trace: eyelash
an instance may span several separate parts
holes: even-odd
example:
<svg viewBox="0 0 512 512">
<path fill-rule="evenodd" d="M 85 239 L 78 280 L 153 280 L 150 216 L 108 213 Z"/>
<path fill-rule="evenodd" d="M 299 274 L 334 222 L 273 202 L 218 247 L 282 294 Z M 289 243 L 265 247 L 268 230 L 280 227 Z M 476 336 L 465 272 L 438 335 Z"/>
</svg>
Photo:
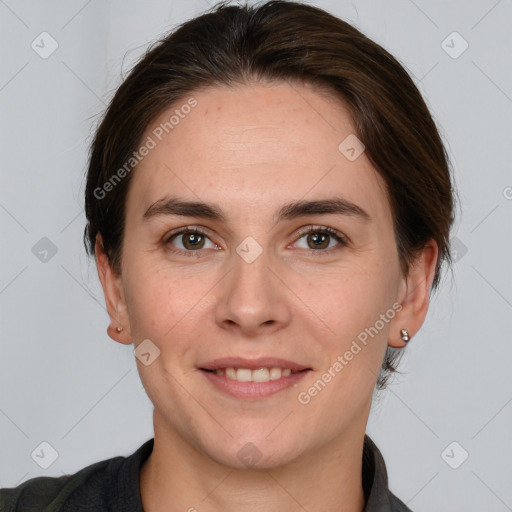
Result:
<svg viewBox="0 0 512 512">
<path fill-rule="evenodd" d="M 300 230 L 295 241 L 297 241 L 304 236 L 313 233 L 326 233 L 337 241 L 339 245 L 333 248 L 327 249 L 321 249 L 317 250 L 313 249 L 306 249 L 313 253 L 316 253 L 322 255 L 329 254 L 334 250 L 338 249 L 347 245 L 348 242 L 346 238 L 343 234 L 332 228 L 323 226 L 310 226 L 310 227 Z M 173 239 L 181 235 L 195 233 L 209 238 L 206 233 L 194 227 L 188 227 L 188 226 L 172 233 L 164 239 L 163 245 L 167 247 Z M 202 251 L 201 249 L 184 251 L 180 249 L 172 248 L 170 251 L 177 254 L 194 257 L 198 257 Z"/>
</svg>

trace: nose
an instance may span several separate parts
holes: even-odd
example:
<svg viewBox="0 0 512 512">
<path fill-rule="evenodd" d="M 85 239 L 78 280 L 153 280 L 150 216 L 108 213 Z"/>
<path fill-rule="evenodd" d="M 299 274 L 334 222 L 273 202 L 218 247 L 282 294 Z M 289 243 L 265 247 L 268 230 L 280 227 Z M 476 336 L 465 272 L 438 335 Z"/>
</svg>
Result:
<svg viewBox="0 0 512 512">
<path fill-rule="evenodd" d="M 289 295 L 281 279 L 277 277 L 277 268 L 273 268 L 271 259 L 264 251 L 256 260 L 249 263 L 236 253 L 233 254 L 233 265 L 232 269 L 219 284 L 221 286 L 216 307 L 216 322 L 221 328 L 246 337 L 256 337 L 260 334 L 267 335 L 281 329 L 289 323 L 292 315 Z"/>
</svg>

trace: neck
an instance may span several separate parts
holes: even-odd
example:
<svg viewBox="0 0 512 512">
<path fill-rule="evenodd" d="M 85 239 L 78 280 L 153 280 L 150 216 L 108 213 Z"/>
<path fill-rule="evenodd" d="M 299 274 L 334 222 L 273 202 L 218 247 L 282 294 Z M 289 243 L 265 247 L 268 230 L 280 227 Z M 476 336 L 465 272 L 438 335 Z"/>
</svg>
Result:
<svg viewBox="0 0 512 512">
<path fill-rule="evenodd" d="M 155 433 L 153 452 L 141 468 L 140 475 L 140 488 L 144 512 L 211 512 L 258 511 L 275 512 L 285 510 L 321 510 L 325 512 L 362 512 L 365 500 L 362 485 L 362 458 L 364 438 L 364 429 L 359 428 L 357 434 L 348 433 L 344 437 L 300 457 L 291 463 L 270 469 L 238 468 L 229 467 L 218 463 L 192 446 L 175 432 L 166 429 L 164 421 L 155 413 L 154 423 Z"/>
</svg>

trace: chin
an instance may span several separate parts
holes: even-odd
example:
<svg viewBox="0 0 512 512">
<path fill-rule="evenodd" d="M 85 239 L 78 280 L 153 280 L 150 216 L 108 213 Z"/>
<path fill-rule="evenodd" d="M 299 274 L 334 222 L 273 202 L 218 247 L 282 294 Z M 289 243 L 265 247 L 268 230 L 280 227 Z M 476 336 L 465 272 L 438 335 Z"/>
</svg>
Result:
<svg viewBox="0 0 512 512">
<path fill-rule="evenodd" d="M 232 468 L 241 469 L 268 470 L 289 464 L 302 454 L 304 447 L 299 440 L 294 441 L 292 436 L 286 432 L 281 432 L 270 439 L 266 430 L 262 429 L 261 433 L 250 435 L 246 433 L 232 438 L 225 438 L 218 444 L 205 447 L 209 456 L 218 463 Z M 283 440 L 288 441 L 283 444 Z"/>
</svg>

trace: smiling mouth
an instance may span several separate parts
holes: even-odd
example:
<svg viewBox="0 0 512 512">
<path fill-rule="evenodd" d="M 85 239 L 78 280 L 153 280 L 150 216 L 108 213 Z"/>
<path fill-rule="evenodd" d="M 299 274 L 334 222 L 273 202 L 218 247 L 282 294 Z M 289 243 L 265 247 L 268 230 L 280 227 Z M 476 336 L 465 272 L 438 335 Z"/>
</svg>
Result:
<svg viewBox="0 0 512 512">
<path fill-rule="evenodd" d="M 227 367 L 228 368 L 206 369 L 201 367 L 201 370 L 221 376 L 225 376 L 229 380 L 234 380 L 240 382 L 267 382 L 279 379 L 293 375 L 309 371 L 310 369 L 306 368 L 306 369 L 294 371 L 288 368 L 272 367 L 264 367 L 255 369 Z"/>
</svg>

